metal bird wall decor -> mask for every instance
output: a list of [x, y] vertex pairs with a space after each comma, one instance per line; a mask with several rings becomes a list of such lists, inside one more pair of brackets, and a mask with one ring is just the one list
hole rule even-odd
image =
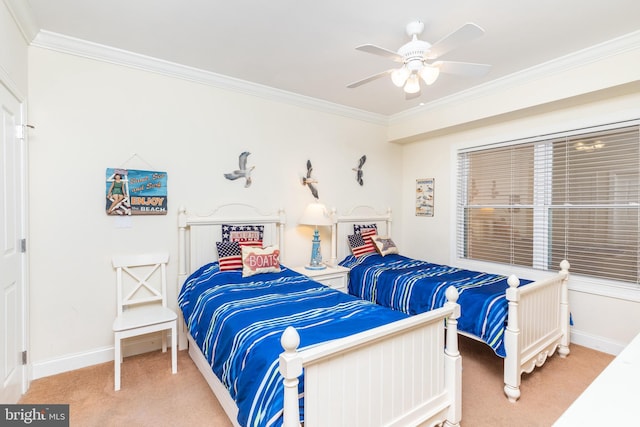
[[364, 164], [366, 161], [366, 155], [364, 155], [359, 159], [358, 166], [354, 168], [351, 169], [356, 172], [356, 180], [362, 187], [363, 185], [363, 173], [362, 168]]
[[224, 174], [224, 177], [229, 180], [236, 180], [240, 178], [245, 178], [245, 183], [244, 187], [246, 188], [250, 186], [252, 182], [251, 172], [256, 166], [252, 166], [249, 168], [247, 168], [247, 158], [251, 153], [246, 151], [239, 154], [239, 169], [233, 171], [233, 172]]
[[315, 199], [319, 199], [317, 188], [313, 185], [318, 183], [316, 179], [312, 178], [311, 174], [313, 169], [310, 160], [307, 160], [307, 170], [306, 177], [302, 177], [302, 185], [306, 185], [308, 187], [312, 194]]

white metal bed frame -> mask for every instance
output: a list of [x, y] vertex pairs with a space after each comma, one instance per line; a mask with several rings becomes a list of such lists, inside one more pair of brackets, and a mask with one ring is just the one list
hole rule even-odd
[[[280, 355], [280, 371], [284, 378], [284, 427], [300, 427], [298, 403], [298, 378], [304, 369], [305, 381], [305, 427], [342, 425], [357, 426], [431, 426], [443, 423], [447, 426], [459, 426], [461, 418], [461, 357], [458, 350], [457, 321], [459, 314], [456, 289], [452, 288], [447, 292], [448, 301], [443, 308], [299, 351], [297, 349], [299, 338], [295, 329], [288, 327], [281, 339], [285, 351]], [[216, 259], [215, 242], [220, 239], [221, 224], [261, 224], [265, 226], [264, 245], [279, 244], [283, 252], [285, 218], [283, 210], [273, 214], [264, 214], [249, 205], [232, 204], [223, 206], [205, 216], [192, 216], [182, 207], [178, 216], [179, 238], [179, 264], [178, 287], [182, 286], [189, 274], [199, 267]], [[188, 344], [189, 354], [215, 394], [233, 424], [237, 426], [237, 407], [226, 389], [214, 373], [202, 353], [187, 332], [183, 320], [180, 326], [180, 346], [183, 350]]]
[[[530, 373], [537, 367], [541, 367], [547, 359], [557, 351], [560, 357], [566, 357], [570, 352], [570, 318], [568, 300], [569, 261], [563, 260], [560, 265], [561, 270], [553, 277], [543, 280], [538, 280], [521, 287], [519, 280], [514, 274], [508, 278], [509, 289], [505, 292], [508, 303], [508, 318], [504, 341], [506, 353], [504, 360], [504, 392], [510, 402], [516, 402], [521, 394], [520, 387], [522, 373]], [[335, 221], [332, 232], [331, 263], [335, 264], [351, 253], [346, 236], [353, 233], [352, 224], [376, 223], [380, 234], [391, 236], [392, 215], [389, 208], [383, 213], [377, 212], [372, 206], [355, 206], [346, 215], [338, 215], [334, 208], [332, 214]], [[459, 331], [460, 334], [479, 341], [478, 337]]]

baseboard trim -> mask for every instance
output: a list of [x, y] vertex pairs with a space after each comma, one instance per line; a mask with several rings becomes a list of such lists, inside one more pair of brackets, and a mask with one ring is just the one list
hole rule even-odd
[[[41, 378], [94, 365], [114, 361], [114, 346], [108, 346], [84, 352], [71, 354], [41, 362], [32, 363], [32, 381]], [[599, 336], [597, 336], [574, 329], [571, 333], [571, 342], [586, 347], [617, 356], [624, 348], [626, 344], [611, 341]], [[123, 342], [123, 352], [125, 357], [159, 350], [161, 346], [161, 337], [156, 335], [128, 339]], [[168, 333], [167, 345], [170, 346], [171, 339]]]
[[[75, 353], [48, 360], [33, 363], [31, 371], [33, 380], [98, 364], [110, 362], [114, 360], [114, 346], [108, 346], [95, 349], [84, 352]], [[162, 343], [159, 333], [142, 336], [130, 338], [123, 341], [122, 348], [124, 357], [160, 350]], [[167, 347], [170, 348], [171, 340], [171, 334], [167, 332]]]
[[577, 330], [572, 330], [571, 335], [571, 343], [583, 346], [592, 349], [617, 356], [627, 345], [624, 343], [614, 342], [607, 339]]

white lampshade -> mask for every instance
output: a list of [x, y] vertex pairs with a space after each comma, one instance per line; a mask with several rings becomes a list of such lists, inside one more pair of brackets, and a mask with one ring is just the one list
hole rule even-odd
[[328, 226], [333, 224], [330, 216], [325, 206], [321, 203], [311, 203], [307, 206], [300, 219], [299, 223], [304, 225], [323, 226]]
[[411, 73], [409, 69], [407, 67], [403, 66], [403, 67], [394, 70], [391, 74], [391, 79], [394, 84], [398, 87], [402, 87]]
[[430, 85], [436, 81], [438, 77], [440, 72], [439, 68], [428, 65], [425, 65], [419, 72], [420, 76], [424, 81], [427, 85]]
[[412, 94], [416, 93], [420, 91], [420, 86], [418, 77], [416, 74], [412, 74], [407, 80], [407, 81], [404, 87], [404, 91], [407, 93]]

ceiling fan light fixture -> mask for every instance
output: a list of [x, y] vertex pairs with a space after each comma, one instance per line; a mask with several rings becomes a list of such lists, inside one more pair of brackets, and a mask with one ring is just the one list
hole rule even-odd
[[425, 65], [419, 72], [420, 76], [427, 85], [431, 85], [436, 81], [438, 77], [440, 72], [439, 68], [429, 65]]
[[398, 87], [403, 87], [408, 78], [411, 73], [405, 66], [400, 67], [402, 68], [396, 69], [391, 73], [391, 79], [394, 85]]
[[418, 76], [415, 74], [411, 74], [407, 80], [407, 81], [404, 87], [404, 91], [409, 94], [414, 94], [419, 92], [420, 90], [420, 86]]
[[[382, 77], [390, 76], [394, 86], [403, 87], [405, 92], [409, 94], [416, 94], [420, 92], [420, 80], [423, 80], [424, 84], [431, 85], [439, 78], [440, 73], [478, 77], [484, 76], [491, 67], [487, 64], [480, 64], [465, 62], [437, 60], [442, 56], [462, 44], [473, 40], [483, 35], [485, 31], [477, 25], [472, 23], [467, 23], [451, 33], [432, 44], [417, 37], [424, 31], [424, 23], [417, 20], [408, 24], [406, 28], [407, 34], [411, 40], [403, 45], [396, 51], [370, 44], [364, 44], [356, 47], [357, 50], [381, 56], [398, 63], [400, 68], [391, 68], [347, 85], [348, 88], [354, 88]], [[405, 97], [411, 99], [415, 97]]]

